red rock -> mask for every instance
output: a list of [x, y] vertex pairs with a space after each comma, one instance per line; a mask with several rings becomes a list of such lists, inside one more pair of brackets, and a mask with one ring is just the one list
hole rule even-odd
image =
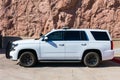
[[0, 3], [0, 32], [2, 35], [17, 36], [36, 37], [38, 37], [40, 32], [43, 32], [44, 34], [48, 32], [54, 28], [61, 28], [64, 26], [68, 26], [72, 28], [95, 28], [106, 29], [110, 32], [112, 37], [115, 38], [120, 38], [120, 1], [118, 0], [17, 0], [19, 1], [13, 0], [1, 0]]

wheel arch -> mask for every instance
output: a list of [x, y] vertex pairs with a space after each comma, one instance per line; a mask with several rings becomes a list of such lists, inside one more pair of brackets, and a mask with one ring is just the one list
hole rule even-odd
[[18, 56], [18, 60], [23, 52], [28, 52], [26, 51], [32, 52], [35, 56], [38, 61], [37, 52], [33, 49], [23, 49], [19, 51]]
[[102, 59], [102, 54], [100, 50], [96, 49], [87, 49], [89, 50], [85, 50], [83, 53], [82, 60], [84, 59], [85, 55], [89, 52], [96, 52], [99, 56], [101, 61]]

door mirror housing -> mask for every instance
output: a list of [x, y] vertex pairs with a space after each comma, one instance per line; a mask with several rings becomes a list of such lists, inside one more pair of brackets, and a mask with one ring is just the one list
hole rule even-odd
[[40, 37], [43, 36], [42, 32], [41, 34], [40, 32]]
[[48, 37], [44, 37], [44, 41], [48, 41]]

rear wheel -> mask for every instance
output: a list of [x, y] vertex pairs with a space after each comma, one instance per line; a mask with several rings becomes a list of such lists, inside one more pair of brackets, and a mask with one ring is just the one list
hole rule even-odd
[[86, 66], [90, 67], [94, 67], [98, 66], [99, 62], [100, 64], [100, 59], [99, 55], [95, 52], [90, 52], [86, 54], [83, 61]]
[[30, 67], [35, 65], [37, 61], [35, 55], [31, 52], [23, 52], [19, 59], [19, 65], [22, 66], [26, 67]]

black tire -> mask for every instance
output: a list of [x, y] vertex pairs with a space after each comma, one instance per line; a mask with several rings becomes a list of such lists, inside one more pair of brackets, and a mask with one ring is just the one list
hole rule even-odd
[[37, 61], [36, 57], [35, 56], [32, 52], [23, 52], [20, 57], [19, 60], [19, 65], [22, 66], [27, 67], [31, 67], [35, 65]]
[[86, 54], [83, 61], [85, 65], [85, 66], [90, 67], [94, 67], [98, 66], [100, 62], [100, 58], [98, 54], [95, 52], [90, 52]]

